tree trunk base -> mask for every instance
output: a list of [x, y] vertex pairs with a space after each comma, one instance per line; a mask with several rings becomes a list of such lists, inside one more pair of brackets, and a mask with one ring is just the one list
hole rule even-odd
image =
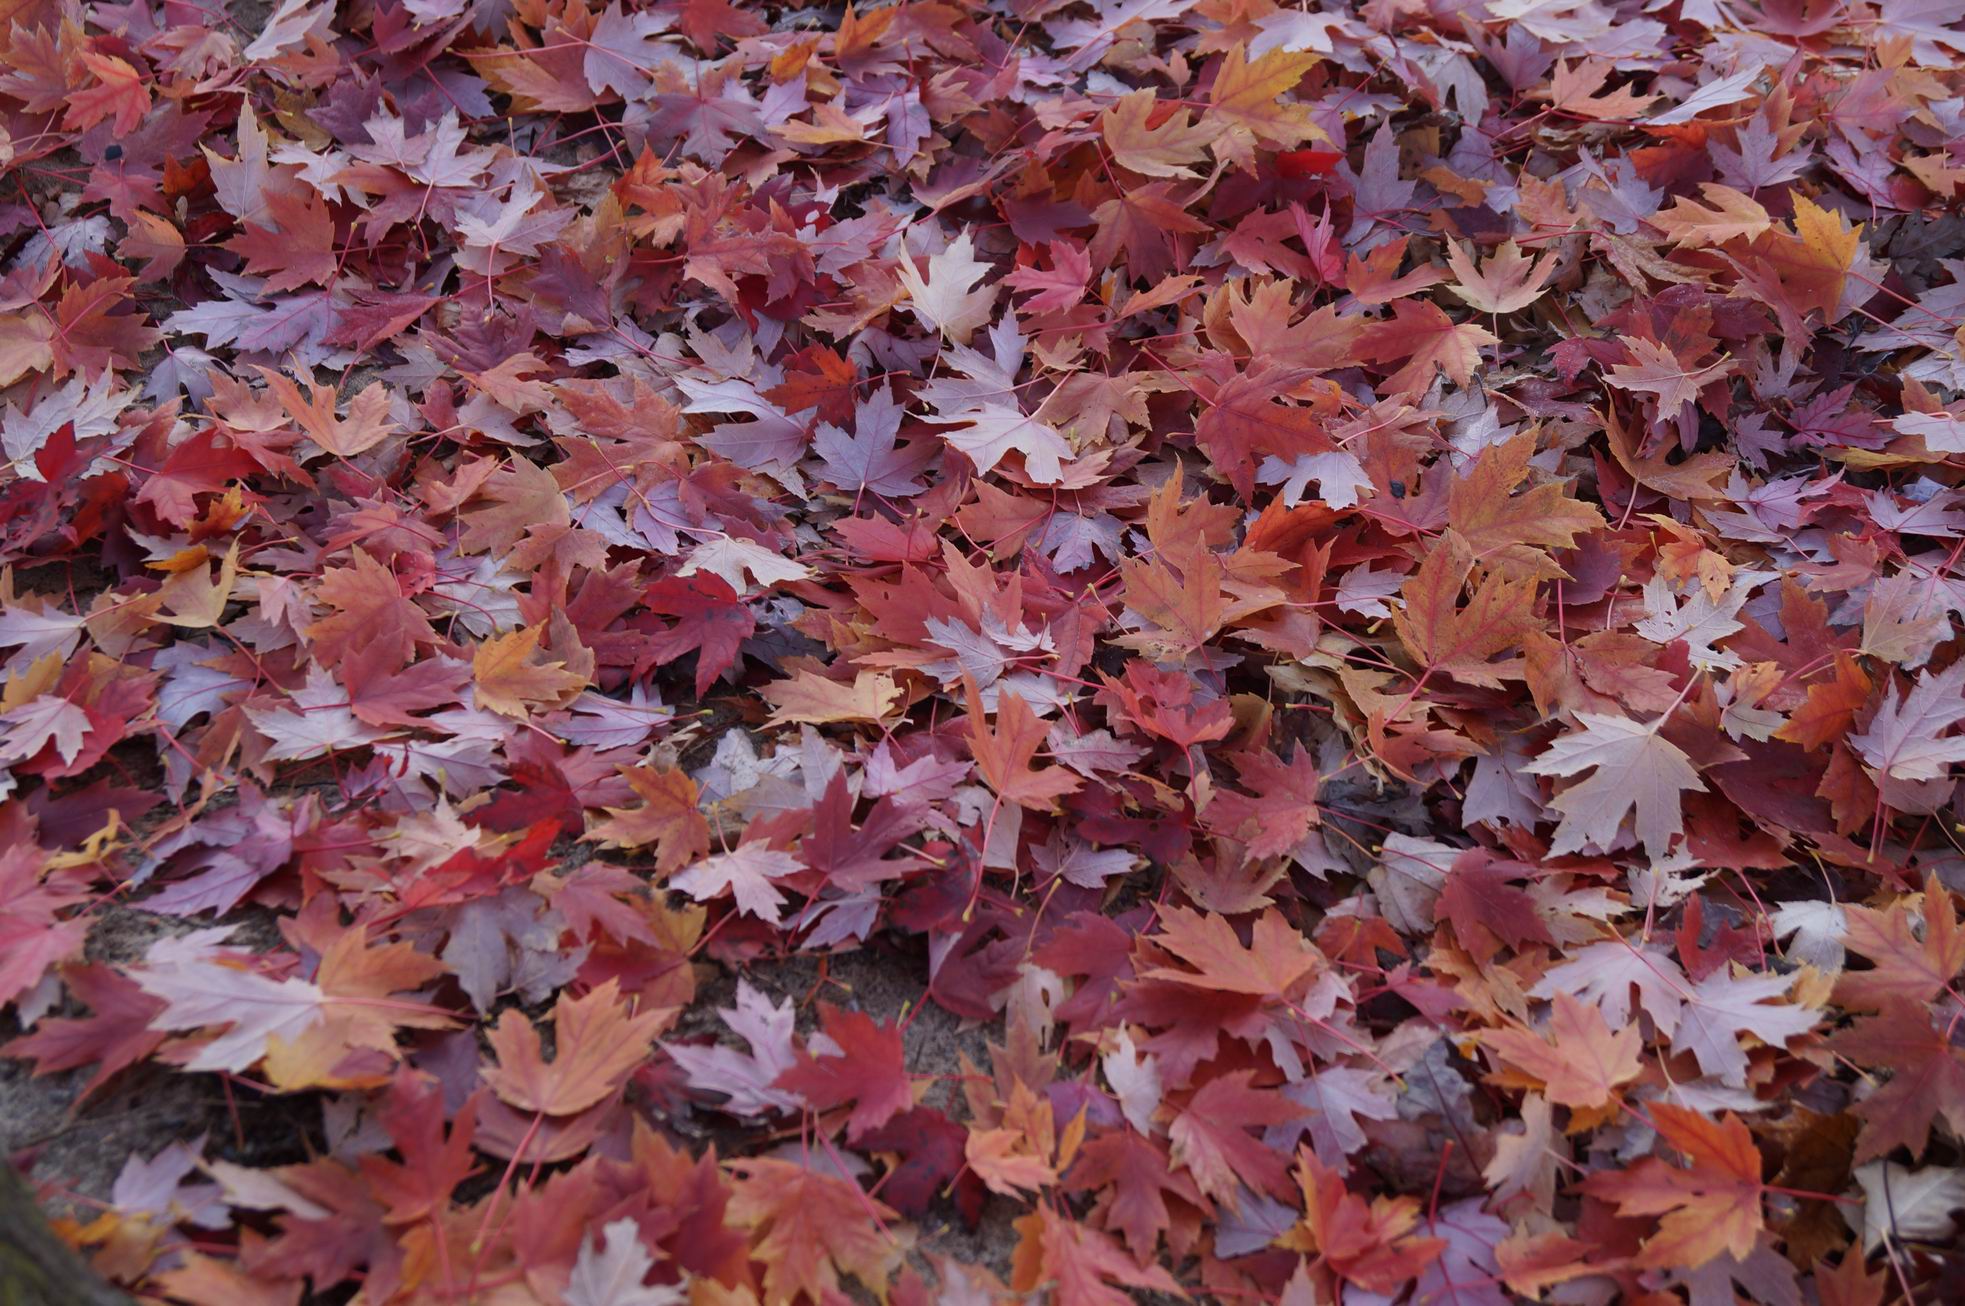
[[0, 1306], [130, 1306], [130, 1299], [106, 1285], [49, 1227], [28, 1182], [6, 1161], [0, 1158]]

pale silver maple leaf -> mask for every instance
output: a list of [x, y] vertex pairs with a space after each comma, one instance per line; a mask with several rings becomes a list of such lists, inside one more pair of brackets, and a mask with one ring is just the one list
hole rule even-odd
[[[119, 387], [112, 372], [107, 368], [93, 381], [79, 374], [61, 386], [43, 391], [25, 414], [10, 399], [0, 422], [0, 440], [16, 476], [37, 482], [45, 480], [33, 457], [59, 429], [72, 425], [72, 436], [77, 442], [117, 432], [120, 415], [137, 399], [135, 387]], [[116, 469], [117, 462], [98, 456], [86, 473], [92, 475]], [[103, 452], [115, 453], [135, 438], [126, 433], [113, 440]]]
[[333, 3], [322, 3], [310, 8], [311, 0], [286, 0], [265, 22], [258, 35], [242, 52], [244, 60], [251, 62], [266, 60], [283, 51], [299, 44], [311, 34], [317, 33], [324, 38], [332, 35], [331, 24], [337, 8]]
[[1449, 869], [1463, 851], [1435, 840], [1394, 833], [1385, 838], [1378, 863], [1367, 872], [1367, 880], [1377, 898], [1382, 913], [1398, 932], [1410, 935], [1429, 934], [1434, 927], [1436, 904]]
[[1161, 1131], [1153, 1119], [1163, 1097], [1163, 1085], [1157, 1058], [1151, 1053], [1136, 1048], [1130, 1030], [1121, 1025], [1112, 1047], [1101, 1056], [1101, 1065], [1106, 1079], [1118, 1100], [1123, 1114], [1134, 1130], [1147, 1138]]
[[765, 588], [777, 583], [807, 579], [811, 573], [804, 565], [751, 541], [728, 536], [722, 536], [697, 546], [676, 574], [685, 577], [704, 570], [718, 575], [739, 593], [747, 592], [752, 583]]
[[1866, 730], [1848, 741], [1863, 761], [1891, 780], [1926, 781], [1944, 779], [1952, 766], [1965, 762], [1965, 734], [1941, 740], [1942, 732], [1965, 718], [1965, 661], [1959, 661], [1938, 675], [1922, 674], [1909, 694], [1900, 698], [1894, 684], [1887, 690], [1885, 700]]
[[1934, 1166], [1913, 1170], [1888, 1161], [1873, 1161], [1856, 1168], [1853, 1173], [1864, 1194], [1863, 1233], [1866, 1252], [1884, 1243], [1905, 1241], [1941, 1243], [1950, 1238], [1956, 1226], [1956, 1212], [1965, 1208], [1965, 1169]]
[[1530, 993], [1535, 998], [1547, 1000], [1562, 992], [1596, 1006], [1612, 1029], [1622, 1029], [1630, 1020], [1633, 990], [1639, 1003], [1664, 1034], [1674, 1033], [1690, 986], [1681, 968], [1669, 954], [1650, 945], [1618, 939], [1601, 941], [1575, 953], [1570, 959], [1548, 970]]
[[1819, 1020], [1819, 1012], [1790, 1004], [1768, 1005], [1767, 1000], [1784, 995], [1793, 984], [1791, 975], [1751, 975], [1736, 979], [1722, 967], [1698, 982], [1689, 994], [1674, 1033], [1673, 1053], [1692, 1052], [1702, 1072], [1736, 1088], [1745, 1086], [1748, 1062], [1739, 1042], [1740, 1034], [1749, 1034], [1778, 1049], [1789, 1039], [1812, 1028]]
[[931, 417], [931, 421], [961, 421], [968, 425], [943, 434], [944, 441], [974, 461], [979, 474], [989, 472], [1009, 451], [1024, 453], [1026, 473], [1037, 484], [1052, 484], [1062, 479], [1061, 461], [1070, 456], [1070, 447], [1054, 429], [1008, 403], [992, 402], [946, 417]]
[[1281, 1090], [1286, 1097], [1309, 1110], [1309, 1116], [1266, 1129], [1264, 1136], [1265, 1145], [1289, 1152], [1301, 1136], [1307, 1132], [1319, 1160], [1327, 1166], [1343, 1168], [1347, 1157], [1365, 1147], [1368, 1140], [1359, 1118], [1390, 1120], [1398, 1118], [1397, 1092], [1383, 1072], [1351, 1066], [1328, 1066], [1314, 1069], [1304, 1079], [1284, 1085]]
[[688, 894], [696, 902], [707, 902], [729, 893], [734, 897], [740, 912], [774, 925], [780, 924], [785, 897], [771, 882], [804, 869], [804, 864], [793, 854], [770, 849], [766, 844], [756, 842], [741, 845], [732, 852], [712, 855], [677, 874], [669, 882], [669, 888]]
[[1353, 507], [1359, 502], [1360, 492], [1372, 490], [1373, 484], [1355, 455], [1343, 450], [1299, 455], [1289, 462], [1272, 455], [1264, 458], [1258, 469], [1256, 479], [1259, 484], [1281, 484], [1279, 493], [1285, 506], [1294, 506], [1306, 498], [1311, 480], [1319, 484], [1319, 501], [1331, 508]]
[[795, 1010], [790, 998], [777, 1005], [745, 980], [739, 979], [734, 1007], [718, 1009], [718, 1015], [751, 1049], [748, 1054], [726, 1046], [665, 1045], [667, 1051], [684, 1070], [692, 1088], [724, 1094], [729, 1100], [720, 1108], [729, 1114], [749, 1116], [796, 1110], [800, 1103], [799, 1095], [771, 1086], [798, 1059], [793, 1044]]
[[217, 946], [231, 931], [221, 928], [161, 941], [150, 949], [147, 965], [130, 968], [129, 975], [146, 992], [166, 1002], [165, 1010], [152, 1019], [152, 1028], [176, 1031], [221, 1029], [225, 1031], [198, 1049], [184, 1066], [185, 1070], [242, 1072], [264, 1056], [272, 1036], [291, 1043], [323, 1018], [326, 996], [314, 983], [293, 977], [277, 980], [221, 961]]
[[85, 736], [94, 728], [89, 715], [81, 706], [57, 694], [44, 693], [0, 715], [0, 724], [8, 728], [0, 739], [0, 760], [23, 760], [32, 757], [51, 741], [64, 764], [72, 763], [81, 751]]
[[568, 1306], [675, 1306], [687, 1300], [685, 1293], [672, 1285], [644, 1286], [643, 1279], [656, 1262], [643, 1245], [636, 1220], [625, 1217], [604, 1226], [598, 1241], [583, 1243], [568, 1280], [564, 1300]]
[[1947, 410], [1933, 413], [1919, 412], [1902, 414], [1893, 420], [1893, 426], [1902, 433], [1921, 437], [1927, 449], [1935, 453], [1965, 453], [1965, 418]]
[[993, 283], [977, 291], [976, 284], [992, 272], [992, 265], [976, 258], [971, 234], [965, 229], [943, 252], [928, 257], [927, 277], [923, 277], [909, 256], [903, 256], [896, 265], [895, 272], [908, 291], [915, 316], [958, 344], [965, 344], [975, 329], [989, 322], [1000, 287]]
[[1740, 631], [1745, 624], [1735, 618], [1755, 589], [1773, 578], [1773, 573], [1745, 571], [1737, 573], [1730, 588], [1715, 601], [1701, 585], [1693, 585], [1681, 604], [1662, 575], [1654, 574], [1643, 590], [1648, 615], [1634, 626], [1638, 634], [1661, 645], [1682, 639], [1687, 645], [1690, 661], [1703, 668], [1732, 668], [1740, 665], [1738, 655], [1714, 647], [1718, 641]]
[[1621, 716], [1583, 712], [1576, 715], [1583, 729], [1558, 738], [1523, 768], [1531, 774], [1568, 777], [1593, 768], [1593, 774], [1556, 795], [1551, 805], [1562, 815], [1551, 850], [1554, 856], [1578, 851], [1591, 844], [1607, 849], [1614, 843], [1625, 817], [1635, 811], [1634, 831], [1654, 860], [1667, 856], [1673, 839], [1683, 831], [1682, 792], [1706, 788], [1688, 757], [1658, 732], [1666, 717], [1647, 725]]
[[1785, 954], [1791, 961], [1831, 972], [1842, 970], [1846, 957], [1844, 942], [1848, 927], [1846, 914], [1839, 904], [1826, 901], [1797, 901], [1785, 904], [1770, 914], [1769, 921], [1776, 940], [1793, 936]]
[[6, 664], [9, 670], [20, 670], [51, 653], [65, 658], [74, 651], [85, 628], [85, 619], [50, 608], [37, 609], [0, 604], [0, 648], [13, 647], [19, 649]]
[[1033, 856], [1039, 869], [1082, 888], [1102, 889], [1110, 879], [1131, 873], [1139, 860], [1133, 852], [1123, 848], [1097, 850], [1076, 835], [1060, 830], [1054, 833], [1050, 841], [1033, 849]]
[[640, 9], [628, 14], [618, 0], [603, 11], [589, 39], [582, 70], [589, 86], [597, 94], [611, 90], [632, 101], [649, 89], [655, 69], [664, 64], [685, 64], [681, 50], [659, 39], [674, 24], [670, 12]]
[[1052, 485], [1063, 479], [1062, 461], [1071, 458], [1072, 448], [1057, 431], [1017, 407], [1016, 377], [1024, 358], [1024, 342], [1011, 315], [1007, 315], [989, 331], [993, 357], [959, 343], [947, 351], [941, 361], [968, 379], [940, 376], [922, 388], [918, 397], [933, 410], [924, 420], [943, 425], [965, 424], [962, 429], [943, 433], [944, 441], [972, 459], [979, 474], [986, 474], [1010, 451], [1022, 452], [1030, 481]]
[[392, 737], [391, 732], [374, 729], [359, 721], [348, 707], [348, 692], [317, 666], [310, 666], [305, 686], [291, 695], [293, 708], [262, 709], [249, 707], [244, 710], [256, 730], [265, 735], [273, 744], [264, 755], [266, 761], [296, 760], [326, 754], [338, 749], [361, 748]]
[[924, 665], [923, 669], [941, 678], [945, 685], [957, 685], [965, 674], [974, 678], [980, 688], [989, 688], [1022, 660], [1055, 649], [1049, 631], [1029, 632], [1020, 621], [1014, 631], [991, 612], [981, 616], [982, 630], [946, 618], [930, 618], [925, 624], [928, 643], [949, 650], [955, 656]]

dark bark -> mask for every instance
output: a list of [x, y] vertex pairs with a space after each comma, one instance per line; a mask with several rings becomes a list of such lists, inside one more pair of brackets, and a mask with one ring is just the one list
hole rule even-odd
[[0, 1159], [0, 1306], [131, 1306], [128, 1298], [103, 1283], [67, 1244], [50, 1231], [31, 1187], [4, 1159]]

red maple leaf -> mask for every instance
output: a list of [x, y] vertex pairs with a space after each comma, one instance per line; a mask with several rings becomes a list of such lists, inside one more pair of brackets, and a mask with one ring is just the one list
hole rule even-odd
[[845, 1010], [827, 1003], [820, 1005], [822, 1036], [829, 1045], [815, 1055], [809, 1042], [796, 1064], [780, 1075], [773, 1086], [799, 1093], [814, 1110], [826, 1111], [853, 1104], [847, 1120], [848, 1139], [855, 1142], [914, 1104], [899, 1027], [879, 1024], [863, 1012]]
[[648, 639], [645, 656], [655, 665], [665, 665], [691, 651], [698, 653], [694, 690], [700, 698], [719, 677], [734, 664], [742, 641], [753, 633], [757, 625], [751, 611], [725, 580], [705, 571], [685, 578], [667, 577], [646, 588], [642, 600], [651, 611], [678, 619], [674, 625], [652, 631]]

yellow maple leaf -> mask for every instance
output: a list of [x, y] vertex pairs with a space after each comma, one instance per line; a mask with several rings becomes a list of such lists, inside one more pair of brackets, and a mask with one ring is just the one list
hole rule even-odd
[[534, 704], [556, 705], [587, 687], [586, 677], [566, 669], [564, 661], [545, 661], [536, 657], [544, 627], [542, 622], [487, 641], [476, 648], [473, 659], [473, 675], [479, 707], [523, 720], [527, 718]]
[[1325, 134], [1310, 121], [1308, 105], [1281, 102], [1280, 97], [1295, 86], [1320, 57], [1313, 53], [1272, 50], [1252, 62], [1248, 60], [1246, 45], [1238, 43], [1227, 52], [1215, 79], [1205, 121], [1221, 132], [1212, 145], [1217, 157], [1252, 171], [1254, 147], [1258, 142], [1283, 149], [1313, 139], [1323, 139]]
[[797, 723], [817, 725], [844, 722], [879, 722], [887, 717], [902, 694], [891, 675], [861, 670], [851, 683], [833, 680], [806, 670], [789, 679], [768, 684], [759, 692], [778, 709], [769, 721], [772, 726]]
[[1185, 109], [1178, 107], [1155, 127], [1148, 124], [1159, 103], [1152, 90], [1138, 90], [1123, 97], [1101, 114], [1100, 127], [1113, 161], [1132, 172], [1155, 177], [1190, 177], [1196, 174], [1189, 165], [1201, 159], [1207, 145], [1220, 134], [1221, 127], [1213, 122], [1195, 123]]

